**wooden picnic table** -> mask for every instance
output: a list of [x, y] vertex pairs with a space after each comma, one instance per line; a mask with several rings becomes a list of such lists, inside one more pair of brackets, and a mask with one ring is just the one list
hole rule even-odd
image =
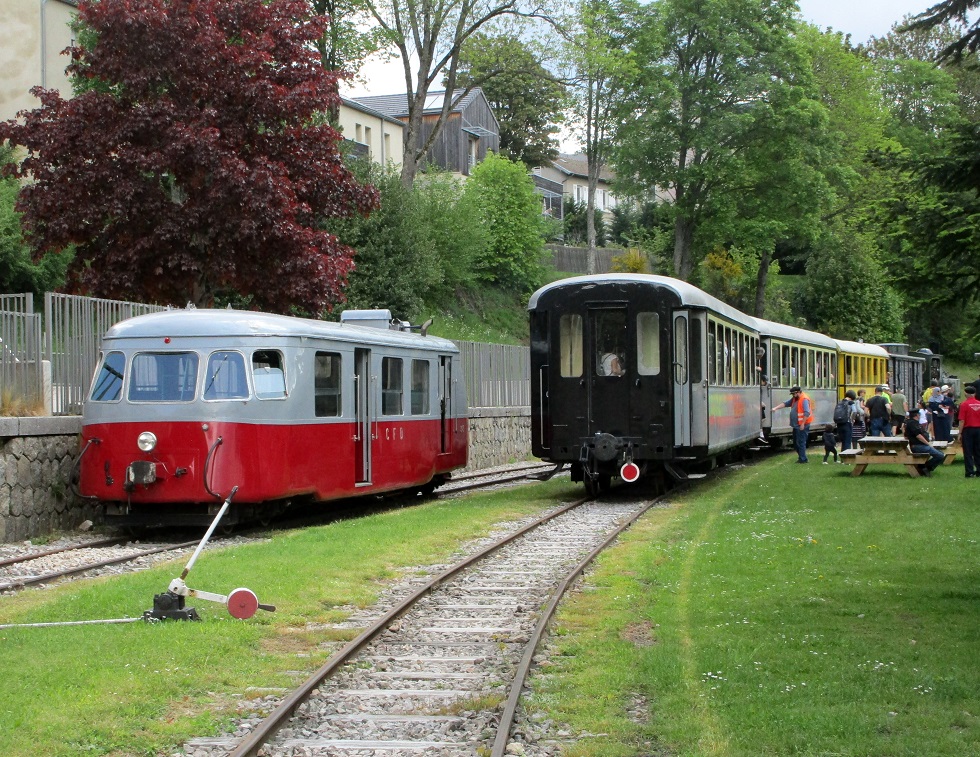
[[914, 453], [910, 451], [908, 440], [904, 437], [888, 437], [866, 436], [859, 440], [860, 449], [843, 451], [841, 455], [842, 462], [854, 464], [851, 476], [860, 476], [864, 473], [868, 465], [904, 465], [910, 476], [917, 477], [921, 475], [918, 466], [925, 464], [929, 459], [929, 453]]
[[943, 441], [936, 441], [930, 442], [931, 446], [944, 453], [944, 458], [943, 465], [949, 465], [953, 463], [959, 450], [958, 441], [958, 437], [954, 437], [952, 441], [947, 442]]

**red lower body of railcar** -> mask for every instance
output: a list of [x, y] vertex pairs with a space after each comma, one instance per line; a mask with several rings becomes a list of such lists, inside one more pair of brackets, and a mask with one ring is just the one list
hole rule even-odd
[[[367, 452], [357, 437], [357, 426], [344, 422], [281, 425], [214, 422], [103, 423], [85, 425], [82, 435], [83, 449], [79, 487], [82, 494], [107, 502], [150, 503], [213, 503], [236, 487], [235, 504], [256, 503], [306, 496], [318, 501], [416, 488], [467, 464], [468, 418], [444, 420], [387, 420], [374, 423]], [[156, 446], [151, 452], [140, 451], [135, 440], [146, 430], [156, 435]]]

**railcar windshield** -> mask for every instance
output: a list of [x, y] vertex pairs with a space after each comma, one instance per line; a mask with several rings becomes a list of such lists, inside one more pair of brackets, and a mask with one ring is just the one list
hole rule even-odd
[[90, 397], [91, 401], [104, 402], [118, 401], [121, 397], [125, 366], [125, 355], [121, 352], [109, 352], [104, 357], [92, 386]]
[[128, 399], [133, 402], [188, 402], [194, 400], [198, 368], [198, 354], [191, 352], [169, 352], [167, 353], [138, 353], [133, 359], [130, 379]]
[[213, 353], [209, 356], [204, 384], [204, 400], [215, 400], [243, 399], [248, 397], [249, 393], [246, 381], [244, 358], [241, 353], [229, 351], [219, 351]]

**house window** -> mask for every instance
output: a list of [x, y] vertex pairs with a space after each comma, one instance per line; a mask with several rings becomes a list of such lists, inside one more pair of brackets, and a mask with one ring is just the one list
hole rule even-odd
[[363, 128], [361, 124], [355, 124], [355, 141], [359, 143], [363, 144], [362, 134]]
[[372, 156], [372, 145], [371, 147], [372, 129], [369, 127], [365, 127], [364, 132], [365, 140], [365, 144], [368, 145], [368, 152], [369, 156]]

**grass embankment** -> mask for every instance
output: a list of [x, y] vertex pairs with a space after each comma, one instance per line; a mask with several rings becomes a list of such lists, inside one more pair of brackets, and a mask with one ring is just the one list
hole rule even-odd
[[[555, 504], [557, 495], [578, 496], [582, 489], [558, 481], [544, 486], [433, 503], [273, 536], [267, 543], [203, 554], [186, 580], [194, 588], [225, 594], [242, 585], [254, 590], [261, 601], [278, 605], [276, 614], [260, 612], [248, 621], [233, 620], [219, 604], [192, 600], [203, 622], [0, 629], [0, 756], [167, 755], [188, 737], [218, 734], [234, 713], [238, 698], [251, 687], [292, 687], [329, 657], [329, 649], [317, 646], [326, 638], [351, 639], [357, 631], [310, 629], [309, 624], [335, 623], [349, 616], [351, 606], [370, 606], [384, 585], [401, 575], [401, 568], [444, 561], [460, 542], [486, 533], [492, 523], [517, 518]], [[0, 599], [0, 624], [138, 617], [183, 569], [181, 561], [142, 573], [70, 584], [42, 592], [28, 591]]]
[[535, 685], [534, 705], [585, 735], [569, 755], [880, 755], [888, 757], [980, 754], [980, 603], [977, 520], [980, 509], [980, 484], [964, 478], [962, 463], [940, 469], [932, 478], [911, 479], [899, 468], [850, 478], [848, 465], [821, 466], [815, 453], [806, 469], [792, 464], [794, 456], [739, 471], [731, 471], [642, 520], [615, 550], [604, 555], [588, 586], [561, 613], [549, 675]]

